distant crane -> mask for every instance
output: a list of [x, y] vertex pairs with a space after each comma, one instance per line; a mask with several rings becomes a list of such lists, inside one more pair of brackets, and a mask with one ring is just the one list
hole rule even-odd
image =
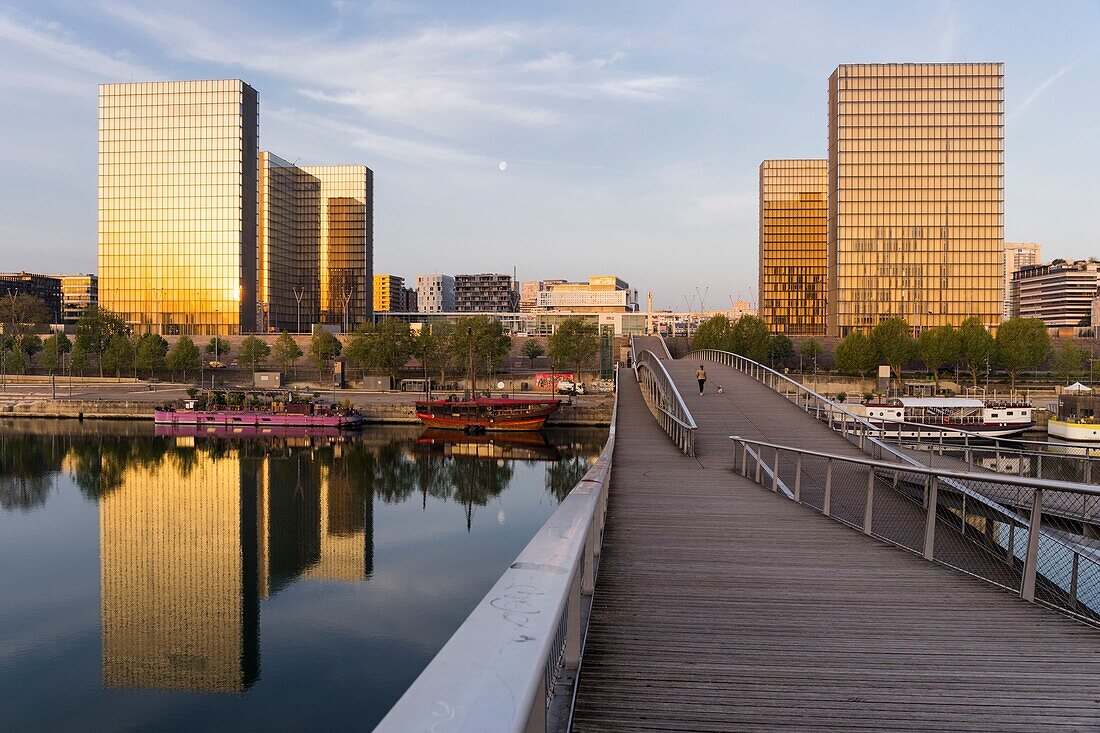
[[702, 294], [699, 293], [699, 289], [697, 286], [695, 289], [696, 294], [699, 298], [700, 308], [701, 311], [705, 312], [705, 299], [709, 293], [709, 286], [707, 286]]
[[695, 298], [695, 295], [692, 295], [690, 301], [687, 294], [683, 295], [685, 301], [686, 311], [689, 312], [693, 312], [693, 306]]

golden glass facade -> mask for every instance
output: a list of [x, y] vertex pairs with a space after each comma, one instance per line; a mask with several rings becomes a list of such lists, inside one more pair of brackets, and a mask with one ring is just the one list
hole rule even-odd
[[344, 325], [345, 306], [349, 329], [370, 318], [373, 252], [372, 172], [362, 165], [298, 167], [265, 150], [260, 155], [259, 217], [257, 255], [258, 326], [260, 330], [297, 330], [318, 322]]
[[371, 169], [361, 165], [311, 166], [301, 168], [312, 180], [307, 183], [304, 194], [308, 211], [315, 212], [316, 218], [309, 223], [318, 230], [319, 273], [319, 310], [321, 323], [344, 324], [349, 329], [370, 318], [373, 301], [373, 175]]
[[761, 163], [759, 171], [759, 314], [773, 332], [799, 336], [821, 335], [825, 333], [827, 261], [827, 161], [819, 159], [767, 160]]
[[100, 304], [119, 314], [137, 331], [195, 335], [234, 334], [256, 330], [257, 154], [258, 105], [256, 91], [240, 80], [103, 84], [99, 89], [98, 225]]
[[961, 63], [957, 64], [856, 64], [839, 66], [829, 78], [828, 225], [828, 333], [837, 336], [868, 329], [890, 317], [903, 317], [917, 330], [947, 324], [957, 325], [971, 315], [992, 327], [1000, 321], [1002, 307], [1004, 109], [1003, 63]]

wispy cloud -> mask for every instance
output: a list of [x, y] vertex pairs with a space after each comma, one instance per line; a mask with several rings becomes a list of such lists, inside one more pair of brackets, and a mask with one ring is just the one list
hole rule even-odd
[[1094, 51], [1062, 67], [1041, 82], [1029, 95], [1020, 106], [1008, 114], [1008, 119], [1014, 118], [1025, 110], [1038, 99], [1055, 83], [1075, 68], [1096, 55]]
[[[57, 22], [24, 21], [0, 10], [0, 40], [38, 56], [44, 57], [66, 69], [66, 75], [47, 76], [40, 73], [37, 80], [55, 91], [70, 92], [95, 89], [73, 81], [73, 72], [94, 77], [101, 81], [127, 80], [131, 78], [147, 78], [155, 76], [155, 72], [146, 66], [131, 60], [125, 52], [107, 53], [81, 41], [71, 32]], [[18, 85], [23, 75], [12, 69], [4, 74], [6, 86]]]

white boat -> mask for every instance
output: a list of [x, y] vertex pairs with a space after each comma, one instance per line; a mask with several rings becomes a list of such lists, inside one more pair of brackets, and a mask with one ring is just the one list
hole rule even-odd
[[847, 406], [851, 411], [862, 416], [875, 426], [883, 429], [887, 437], [900, 437], [904, 439], [961, 439], [974, 432], [988, 439], [1021, 434], [1034, 426], [1033, 407], [1029, 402], [1021, 400], [985, 400], [968, 397], [901, 397], [880, 399], [859, 405]]

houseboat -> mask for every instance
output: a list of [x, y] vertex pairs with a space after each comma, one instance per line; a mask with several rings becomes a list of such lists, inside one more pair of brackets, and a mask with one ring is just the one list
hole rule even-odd
[[461, 399], [449, 397], [445, 399], [421, 400], [415, 403], [416, 416], [429, 428], [462, 430], [468, 433], [478, 433], [490, 431], [540, 431], [548, 418], [559, 408], [561, 401], [557, 399], [523, 399], [482, 397]]
[[874, 400], [858, 405], [848, 405], [848, 409], [884, 431], [887, 437], [907, 439], [959, 439], [976, 434], [988, 438], [999, 438], [1021, 434], [1035, 426], [1032, 404], [1025, 400], [986, 400], [968, 397], [898, 397]]
[[155, 411], [155, 424], [164, 425], [236, 428], [326, 428], [349, 429], [362, 426], [363, 416], [355, 409], [316, 400], [299, 400], [289, 396], [270, 398], [252, 396], [241, 394], [238, 399], [219, 399], [213, 396], [183, 401], [181, 406], [158, 407]]
[[1050, 436], [1065, 440], [1100, 443], [1100, 398], [1089, 388], [1082, 385], [1073, 385], [1074, 389], [1068, 388], [1059, 395], [1056, 414], [1049, 419], [1047, 429]]

